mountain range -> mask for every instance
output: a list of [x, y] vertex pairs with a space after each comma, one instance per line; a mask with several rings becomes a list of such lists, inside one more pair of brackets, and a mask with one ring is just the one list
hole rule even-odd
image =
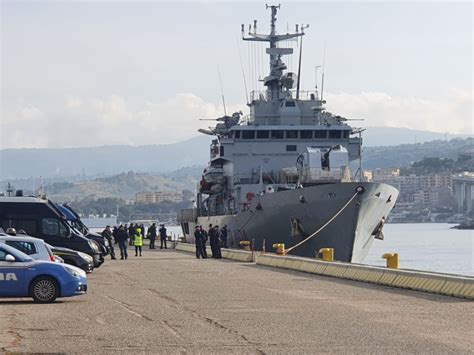
[[[209, 156], [209, 147], [212, 137], [206, 136], [198, 136], [179, 143], [162, 145], [134, 146], [109, 146], [55, 149], [8, 149], [0, 150], [0, 182], [15, 179], [41, 178], [59, 181], [78, 179], [83, 180], [87, 177], [104, 177], [121, 173], [127, 171], [167, 174], [189, 166], [206, 166]], [[363, 133], [364, 143], [364, 159], [366, 168], [389, 166], [393, 166], [394, 162], [398, 164], [404, 163], [408, 164], [416, 158], [408, 148], [408, 156], [397, 155], [395, 160], [387, 158], [392, 151], [398, 151], [391, 146], [402, 145], [411, 145], [420, 147], [421, 143], [436, 140], [446, 142], [448, 138], [458, 137], [468, 137], [460, 135], [456, 136], [439, 133], [398, 128], [373, 127], [368, 129]], [[435, 143], [438, 148], [443, 144]]]

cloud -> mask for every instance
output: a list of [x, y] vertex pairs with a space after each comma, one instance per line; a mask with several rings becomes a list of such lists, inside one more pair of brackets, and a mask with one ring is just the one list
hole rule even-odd
[[[113, 95], [104, 98], [67, 96], [53, 108], [46, 106], [25, 104], [24, 100], [19, 100], [14, 108], [10, 110], [2, 108], [2, 119], [0, 125], [2, 135], [1, 148], [51, 148], [130, 144], [135, 145], [160, 144], [172, 143], [190, 138], [197, 135], [197, 129], [213, 125], [213, 122], [198, 121], [201, 119], [214, 119], [224, 114], [221, 106], [205, 101], [192, 93], [182, 93], [161, 102], [145, 102], [139, 105], [128, 102], [124, 97]], [[331, 112], [350, 118], [364, 118], [363, 126], [390, 126], [450, 133], [473, 133], [472, 111], [473, 93], [452, 89], [441, 99], [431, 99], [411, 97], [398, 97], [376, 92], [358, 94], [336, 93], [326, 93], [327, 107]], [[245, 105], [228, 105], [227, 112], [246, 111]]]
[[440, 99], [431, 99], [412, 97], [398, 97], [379, 92], [371, 92], [359, 94], [329, 93], [325, 97], [328, 102], [327, 108], [332, 112], [339, 114], [347, 118], [364, 119], [362, 126], [374, 126], [399, 127], [436, 132], [457, 134], [473, 134], [473, 119], [472, 110], [474, 101], [472, 92], [455, 89], [451, 89]]
[[[201, 122], [198, 118], [213, 119], [223, 115], [223, 109], [218, 105], [206, 102], [194, 94], [182, 93], [160, 103], [145, 102], [138, 108], [134, 107], [122, 97], [114, 95], [104, 98], [65, 97], [62, 106], [52, 109], [42, 109], [30, 106], [18, 107], [10, 112], [4, 112], [1, 124], [2, 137], [1, 148], [43, 148], [76, 147], [107, 145], [139, 145], [172, 143], [190, 138], [197, 135], [197, 129], [203, 127], [214, 124], [213, 122]], [[227, 109], [228, 113], [243, 110], [244, 106], [230, 105]]]

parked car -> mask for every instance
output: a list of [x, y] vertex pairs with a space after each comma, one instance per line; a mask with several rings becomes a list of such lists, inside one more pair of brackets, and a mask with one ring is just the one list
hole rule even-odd
[[12, 236], [8, 235], [0, 235], [0, 243], [8, 245], [17, 249], [30, 257], [35, 260], [39, 260], [56, 262], [54, 255], [49, 246], [41, 239], [23, 235]]
[[32, 297], [35, 302], [44, 303], [48, 303], [52, 302], [59, 297], [69, 297], [86, 294], [87, 290], [87, 278], [85, 272], [78, 268], [69, 265], [38, 260], [33, 259], [16, 249], [5, 244], [0, 244], [0, 297]]
[[74, 228], [82, 233], [85, 237], [93, 240], [99, 244], [101, 251], [104, 257], [110, 253], [110, 246], [108, 240], [98, 233], [91, 231], [82, 221], [79, 216], [70, 206], [66, 205], [62, 205], [58, 204], [57, 206], [63, 214], [70, 225]]
[[62, 263], [64, 263], [64, 259], [57, 255], [54, 255], [55, 259], [55, 262]]
[[93, 272], [94, 266], [93, 259], [87, 254], [81, 252], [66, 248], [52, 246], [48, 246], [51, 248], [52, 252], [55, 256], [63, 259], [66, 264], [72, 265], [77, 267], [83, 270], [88, 273]]
[[85, 238], [82, 233], [71, 227], [62, 213], [53, 202], [39, 198], [18, 196], [20, 197], [0, 197], [0, 226], [5, 230], [9, 228], [15, 228], [17, 231], [21, 229], [31, 236], [42, 239], [49, 244], [55, 246], [68, 248], [86, 253], [93, 257], [95, 267], [99, 267], [104, 262], [104, 258], [99, 247], [95, 241]]

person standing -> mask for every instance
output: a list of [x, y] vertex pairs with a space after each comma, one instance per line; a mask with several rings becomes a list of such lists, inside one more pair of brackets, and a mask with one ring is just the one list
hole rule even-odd
[[128, 225], [126, 224], [123, 226], [125, 231], [126, 231], [127, 235], [128, 238]]
[[196, 256], [197, 260], [198, 259], [202, 257], [204, 260], [206, 257], [204, 254], [204, 247], [203, 239], [204, 237], [199, 228], [199, 226], [197, 226], [196, 225], [194, 234], [195, 238]]
[[206, 231], [203, 228], [201, 224], [199, 227], [200, 232], [202, 236], [202, 239], [201, 239], [203, 251], [204, 258], [207, 258], [207, 251], [206, 244], [208, 239], [208, 235]]
[[119, 259], [123, 260], [128, 258], [127, 246], [128, 232], [127, 228], [122, 225], [120, 225], [118, 230], [117, 239], [118, 244], [120, 249], [121, 258]]
[[130, 223], [130, 225], [128, 229], [129, 243], [130, 246], [133, 245], [133, 241], [135, 232], [135, 227], [133, 223]]
[[140, 227], [142, 231], [143, 240], [144, 239], [145, 239], [147, 234], [146, 233], [146, 228], [144, 224], [142, 223]]
[[227, 243], [227, 233], [228, 235], [227, 225], [224, 225], [221, 229], [220, 234], [221, 242], [221, 246], [224, 248], [228, 248]]
[[208, 234], [209, 238], [210, 245], [212, 254], [212, 258], [216, 258], [217, 253], [216, 250], [216, 238], [217, 238], [215, 229], [212, 224], [209, 224]]
[[163, 245], [164, 245], [166, 250], [167, 248], [167, 231], [163, 223], [162, 225], [161, 223], [159, 231], [160, 236], [160, 240], [161, 244], [160, 249], [163, 249]]
[[112, 238], [112, 233], [111, 229], [109, 225], [108, 224], [104, 230], [103, 230], [101, 234], [103, 238], [107, 240], [109, 244], [111, 259], [114, 260], [116, 259], [114, 249]]
[[114, 239], [114, 244], [117, 244], [118, 228], [117, 226], [114, 226], [112, 231], [113, 241]]
[[135, 252], [135, 256], [138, 256], [138, 253], [141, 258], [142, 254], [143, 238], [143, 237], [141, 233], [142, 232], [141, 228], [137, 225], [137, 226], [135, 229], [134, 240]]
[[156, 223], [154, 223], [149, 227], [148, 232], [148, 236], [150, 241], [149, 248], [151, 249], [155, 249], [155, 240], [157, 236], [157, 232]]
[[220, 242], [221, 236], [220, 232], [219, 227], [217, 224], [214, 228], [215, 232], [215, 247], [214, 245], [215, 251], [215, 257], [216, 259], [220, 259], [222, 258], [221, 253], [221, 244]]

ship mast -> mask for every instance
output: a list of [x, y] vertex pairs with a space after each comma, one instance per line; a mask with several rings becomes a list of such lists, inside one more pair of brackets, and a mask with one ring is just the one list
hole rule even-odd
[[301, 33], [297, 24], [296, 26], [296, 33], [279, 35], [276, 32], [277, 12], [281, 5], [266, 5], [266, 9], [271, 9], [271, 29], [269, 35], [260, 34], [256, 33], [256, 19], [254, 22], [253, 29], [254, 29], [253, 33], [250, 31], [251, 27], [249, 24], [248, 38], [244, 36], [245, 28], [242, 23], [242, 39], [246, 41], [250, 41], [269, 42], [270, 47], [266, 49], [266, 53], [270, 56], [270, 74], [264, 78], [263, 82], [266, 87], [267, 85], [267, 100], [278, 100], [282, 91], [282, 85], [281, 80], [284, 70], [288, 68], [285, 63], [281, 59], [283, 55], [290, 55], [294, 52], [292, 48], [278, 48], [277, 43], [281, 41], [304, 36], [304, 29], [309, 26], [301, 26]]

